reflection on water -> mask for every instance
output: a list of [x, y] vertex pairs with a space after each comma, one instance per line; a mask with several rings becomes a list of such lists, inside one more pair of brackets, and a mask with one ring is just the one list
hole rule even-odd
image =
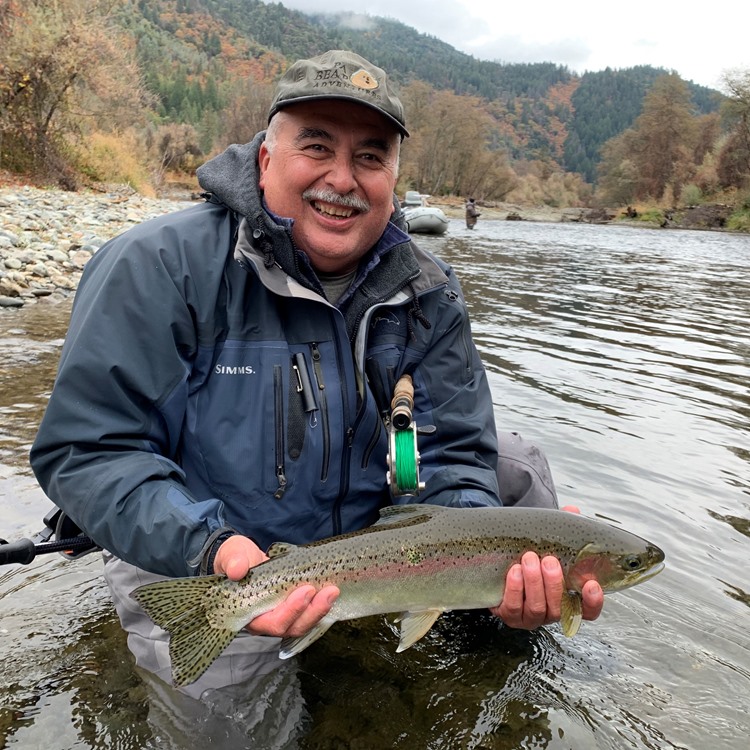
[[[70, 314], [70, 300], [59, 302], [44, 297], [39, 303], [23, 309], [0, 309], [0, 463], [13, 465], [15, 470], [30, 473], [26, 459], [50, 392]], [[0, 528], [0, 537], [6, 531]]]
[[[485, 221], [471, 234], [454, 220], [447, 235], [419, 241], [451, 262], [462, 279], [476, 340], [489, 371], [498, 424], [541, 442], [551, 461], [562, 502], [578, 502], [586, 513], [609, 519], [660, 544], [667, 553], [667, 570], [643, 586], [608, 598], [602, 618], [569, 641], [554, 627], [531, 634], [508, 631], [485, 613], [454, 613], [440, 619], [432, 631], [408, 652], [395, 654], [396, 635], [382, 617], [338, 624], [271, 684], [245, 686], [201, 704], [179, 701], [135, 669], [107, 597], [96, 555], [71, 563], [49, 556], [26, 567], [0, 568], [0, 748], [256, 748], [576, 748], [745, 748], [750, 727], [746, 703], [750, 690], [750, 574], [750, 243], [749, 238], [724, 234]], [[0, 489], [3, 506], [1, 536], [16, 538], [37, 532], [48, 506], [29, 471], [26, 456], [50, 390], [70, 307], [44, 300], [30, 309], [0, 311]]]

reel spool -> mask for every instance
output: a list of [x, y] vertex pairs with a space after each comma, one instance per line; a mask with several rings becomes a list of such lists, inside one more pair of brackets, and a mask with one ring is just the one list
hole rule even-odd
[[417, 428], [412, 416], [414, 391], [412, 378], [408, 374], [401, 377], [396, 385], [391, 405], [391, 412], [389, 430], [389, 444], [387, 480], [393, 496], [415, 495], [425, 488], [425, 484], [419, 480], [419, 454], [417, 450]]

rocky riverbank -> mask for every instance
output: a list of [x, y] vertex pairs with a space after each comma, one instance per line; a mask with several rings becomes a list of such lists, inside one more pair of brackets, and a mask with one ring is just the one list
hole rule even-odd
[[[0, 188], [0, 307], [19, 307], [50, 295], [67, 296], [76, 290], [84, 265], [106, 241], [136, 224], [162, 214], [186, 208], [191, 202], [187, 191], [183, 200], [147, 198], [123, 186], [114, 186], [110, 192], [71, 192], [41, 189], [23, 185], [7, 185]], [[522, 207], [509, 204], [482, 205], [482, 220], [571, 221], [610, 222], [615, 216], [583, 217], [581, 209], [555, 209], [548, 207]], [[463, 203], [458, 199], [429, 201], [431, 205], [440, 206], [450, 218], [463, 218]], [[682, 214], [669, 217], [669, 227], [710, 228], [704, 216], [707, 207], [698, 207], [702, 223], [687, 222]]]
[[[0, 307], [20, 307], [50, 295], [67, 296], [75, 291], [85, 264], [106, 241], [140, 222], [165, 213], [186, 208], [191, 202], [186, 200], [147, 198], [125, 187], [114, 187], [111, 192], [71, 192], [42, 189], [22, 185], [0, 186]], [[560, 221], [560, 211], [527, 209], [522, 213], [523, 219], [538, 221]], [[504, 206], [483, 209], [485, 219], [506, 219], [509, 208]], [[463, 218], [463, 204], [445, 205], [448, 215]]]
[[19, 307], [50, 295], [70, 295], [75, 291], [84, 265], [106, 241], [136, 224], [159, 215], [188, 207], [187, 201], [149, 199], [123, 187], [108, 193], [86, 192], [80, 193], [39, 189], [26, 186], [0, 188], [0, 307]]

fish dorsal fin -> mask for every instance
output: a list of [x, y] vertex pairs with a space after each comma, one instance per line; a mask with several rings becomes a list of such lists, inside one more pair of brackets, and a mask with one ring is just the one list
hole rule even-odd
[[[380, 519], [368, 527], [336, 537], [337, 539], [354, 538], [369, 534], [375, 534], [386, 531], [408, 527], [427, 522], [432, 519], [435, 514], [445, 511], [444, 507], [440, 506], [423, 504], [391, 505], [380, 509]], [[311, 548], [329, 543], [332, 539], [324, 539], [304, 545], [305, 548]]]
[[424, 636], [430, 629], [434, 623], [444, 610], [440, 609], [430, 609], [416, 612], [406, 612], [402, 614], [398, 620], [401, 625], [401, 632], [399, 644], [397, 648], [397, 652], [401, 652], [407, 649]]
[[416, 522], [420, 522], [427, 521], [436, 514], [446, 510], [442, 506], [423, 504], [405, 504], [388, 506], [380, 509], [380, 518], [373, 526], [379, 526], [399, 524], [406, 524], [410, 525]]
[[295, 544], [284, 542], [275, 542], [267, 549], [267, 554], [269, 558], [275, 558], [287, 554], [296, 548]]

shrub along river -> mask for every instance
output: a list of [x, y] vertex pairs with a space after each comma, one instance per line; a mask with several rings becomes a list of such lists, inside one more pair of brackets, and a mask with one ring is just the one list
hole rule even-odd
[[[474, 336], [489, 371], [498, 425], [541, 443], [551, 463], [561, 501], [647, 537], [666, 551], [666, 571], [639, 587], [607, 597], [602, 617], [567, 640], [556, 625], [531, 633], [510, 631], [482, 612], [446, 614], [412, 650], [395, 654], [397, 637], [384, 617], [339, 624], [251, 697], [240, 688], [205, 705], [183, 701], [135, 669], [109, 600], [97, 554], [69, 562], [56, 555], [39, 556], [31, 565], [0, 568], [0, 748], [46, 749], [239, 748], [492, 748], [644, 748], [745, 749], [750, 726], [750, 237], [720, 233], [481, 220], [472, 233], [454, 219], [447, 235], [418, 240], [456, 266], [472, 311]], [[33, 480], [26, 457], [50, 391], [71, 305], [51, 297], [21, 309], [0, 311], [0, 535], [11, 540], [35, 534], [50, 506]]]

